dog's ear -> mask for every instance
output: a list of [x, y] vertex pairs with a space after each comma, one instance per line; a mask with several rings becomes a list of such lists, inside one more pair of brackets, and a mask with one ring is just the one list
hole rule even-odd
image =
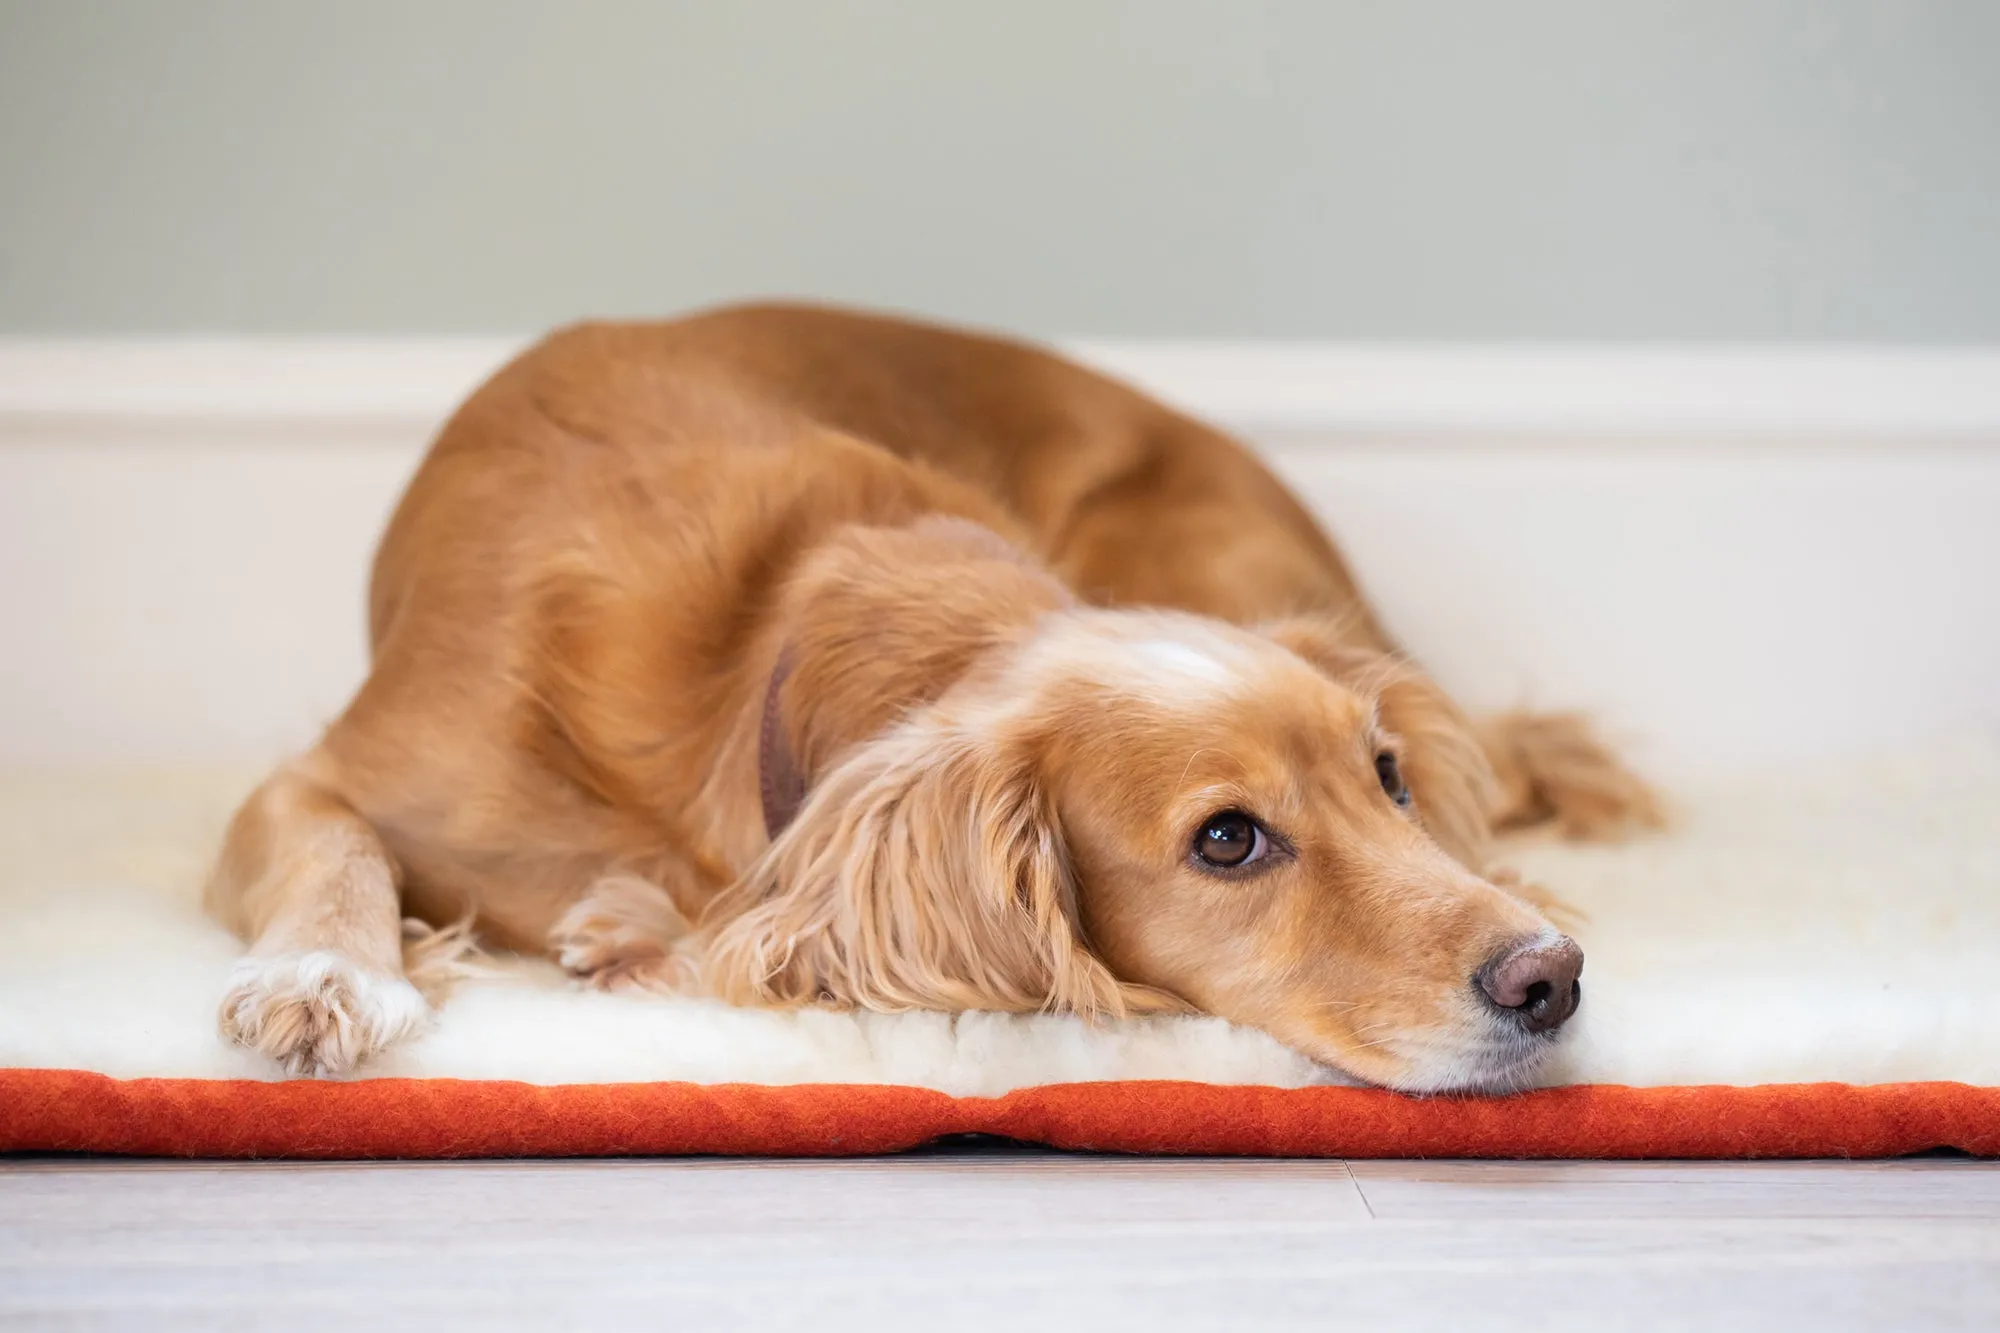
[[1325, 617], [1298, 617], [1260, 625], [1259, 631], [1345, 686], [1377, 700], [1381, 724], [1404, 743], [1403, 772], [1414, 797], [1416, 815], [1435, 840], [1466, 867], [1479, 874], [1486, 867], [1499, 791], [1491, 765], [1473, 724], [1435, 683], [1403, 658], [1344, 642], [1337, 623]]
[[716, 902], [696, 960], [707, 989], [736, 1003], [790, 1005], [826, 1000], [873, 1009], [1038, 1010], [1112, 1015], [1173, 1006], [1157, 993], [1121, 984], [1090, 951], [1077, 924], [1076, 890], [1060, 829], [1038, 780], [1030, 747], [978, 736], [931, 708], [856, 748], [819, 782], [795, 820], [750, 872]]

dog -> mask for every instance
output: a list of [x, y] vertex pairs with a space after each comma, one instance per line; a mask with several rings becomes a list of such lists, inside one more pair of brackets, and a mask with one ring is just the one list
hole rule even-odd
[[1315, 520], [1242, 445], [1111, 380], [1028, 345], [864, 313], [772, 305], [720, 309], [665, 323], [584, 323], [553, 334], [494, 375], [447, 422], [393, 514], [372, 570], [369, 677], [316, 746], [270, 775], [234, 816], [206, 893], [210, 909], [250, 943], [220, 1008], [222, 1033], [301, 1074], [339, 1075], [423, 1026], [429, 1006], [404, 970], [404, 921], [472, 921], [482, 944], [549, 955], [590, 984], [715, 995], [743, 1005], [1067, 1012], [1092, 1016], [1201, 1012], [1248, 1024], [1362, 1081], [1413, 1092], [1526, 1084], [1580, 1000], [1581, 951], [1488, 856], [1496, 830], [1546, 820], [1587, 837], [1658, 819], [1652, 793], [1575, 718], [1514, 716], [1476, 725], [1394, 645]]

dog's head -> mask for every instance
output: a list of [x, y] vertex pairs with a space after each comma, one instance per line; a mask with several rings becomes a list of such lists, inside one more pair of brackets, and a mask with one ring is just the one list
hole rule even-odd
[[768, 1003], [844, 1002], [879, 1008], [1055, 1009], [1108, 1014], [1195, 1009], [1258, 1027], [1327, 1064], [1372, 1082], [1409, 1090], [1512, 1087], [1525, 1081], [1576, 1004], [1580, 952], [1526, 904], [1471, 871], [1484, 830], [1485, 764], [1450, 704], [1425, 683], [1379, 658], [1350, 658], [1309, 623], [1254, 632], [1180, 614], [1067, 608], [1047, 614], [1019, 642], [987, 655], [939, 698], [851, 750], [818, 780], [798, 816], [742, 885], [709, 950], [715, 985], [734, 999]]

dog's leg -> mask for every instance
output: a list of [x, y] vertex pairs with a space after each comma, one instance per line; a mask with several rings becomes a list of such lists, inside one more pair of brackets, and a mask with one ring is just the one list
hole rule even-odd
[[1492, 823], [1498, 832], [1554, 823], [1564, 836], [1581, 839], [1610, 838], [1635, 827], [1657, 828], [1664, 822], [1662, 807], [1655, 793], [1598, 738], [1585, 718], [1572, 714], [1511, 713], [1484, 720], [1478, 727], [1481, 742], [1499, 784], [1500, 797]]
[[296, 769], [283, 769], [265, 782], [235, 815], [207, 891], [210, 909], [252, 944], [232, 973], [218, 1019], [225, 1037], [268, 1055], [294, 1074], [336, 1075], [421, 1027], [428, 1007], [403, 974], [397, 870], [374, 830], [343, 800]]

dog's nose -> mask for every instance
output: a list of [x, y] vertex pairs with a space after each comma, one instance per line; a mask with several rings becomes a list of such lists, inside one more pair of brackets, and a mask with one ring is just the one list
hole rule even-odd
[[1564, 935], [1551, 940], [1544, 935], [1507, 947], [1476, 973], [1477, 984], [1494, 1005], [1516, 1016], [1519, 1023], [1530, 1033], [1554, 1032], [1573, 1015], [1581, 999], [1580, 980], [1584, 954], [1574, 940]]

